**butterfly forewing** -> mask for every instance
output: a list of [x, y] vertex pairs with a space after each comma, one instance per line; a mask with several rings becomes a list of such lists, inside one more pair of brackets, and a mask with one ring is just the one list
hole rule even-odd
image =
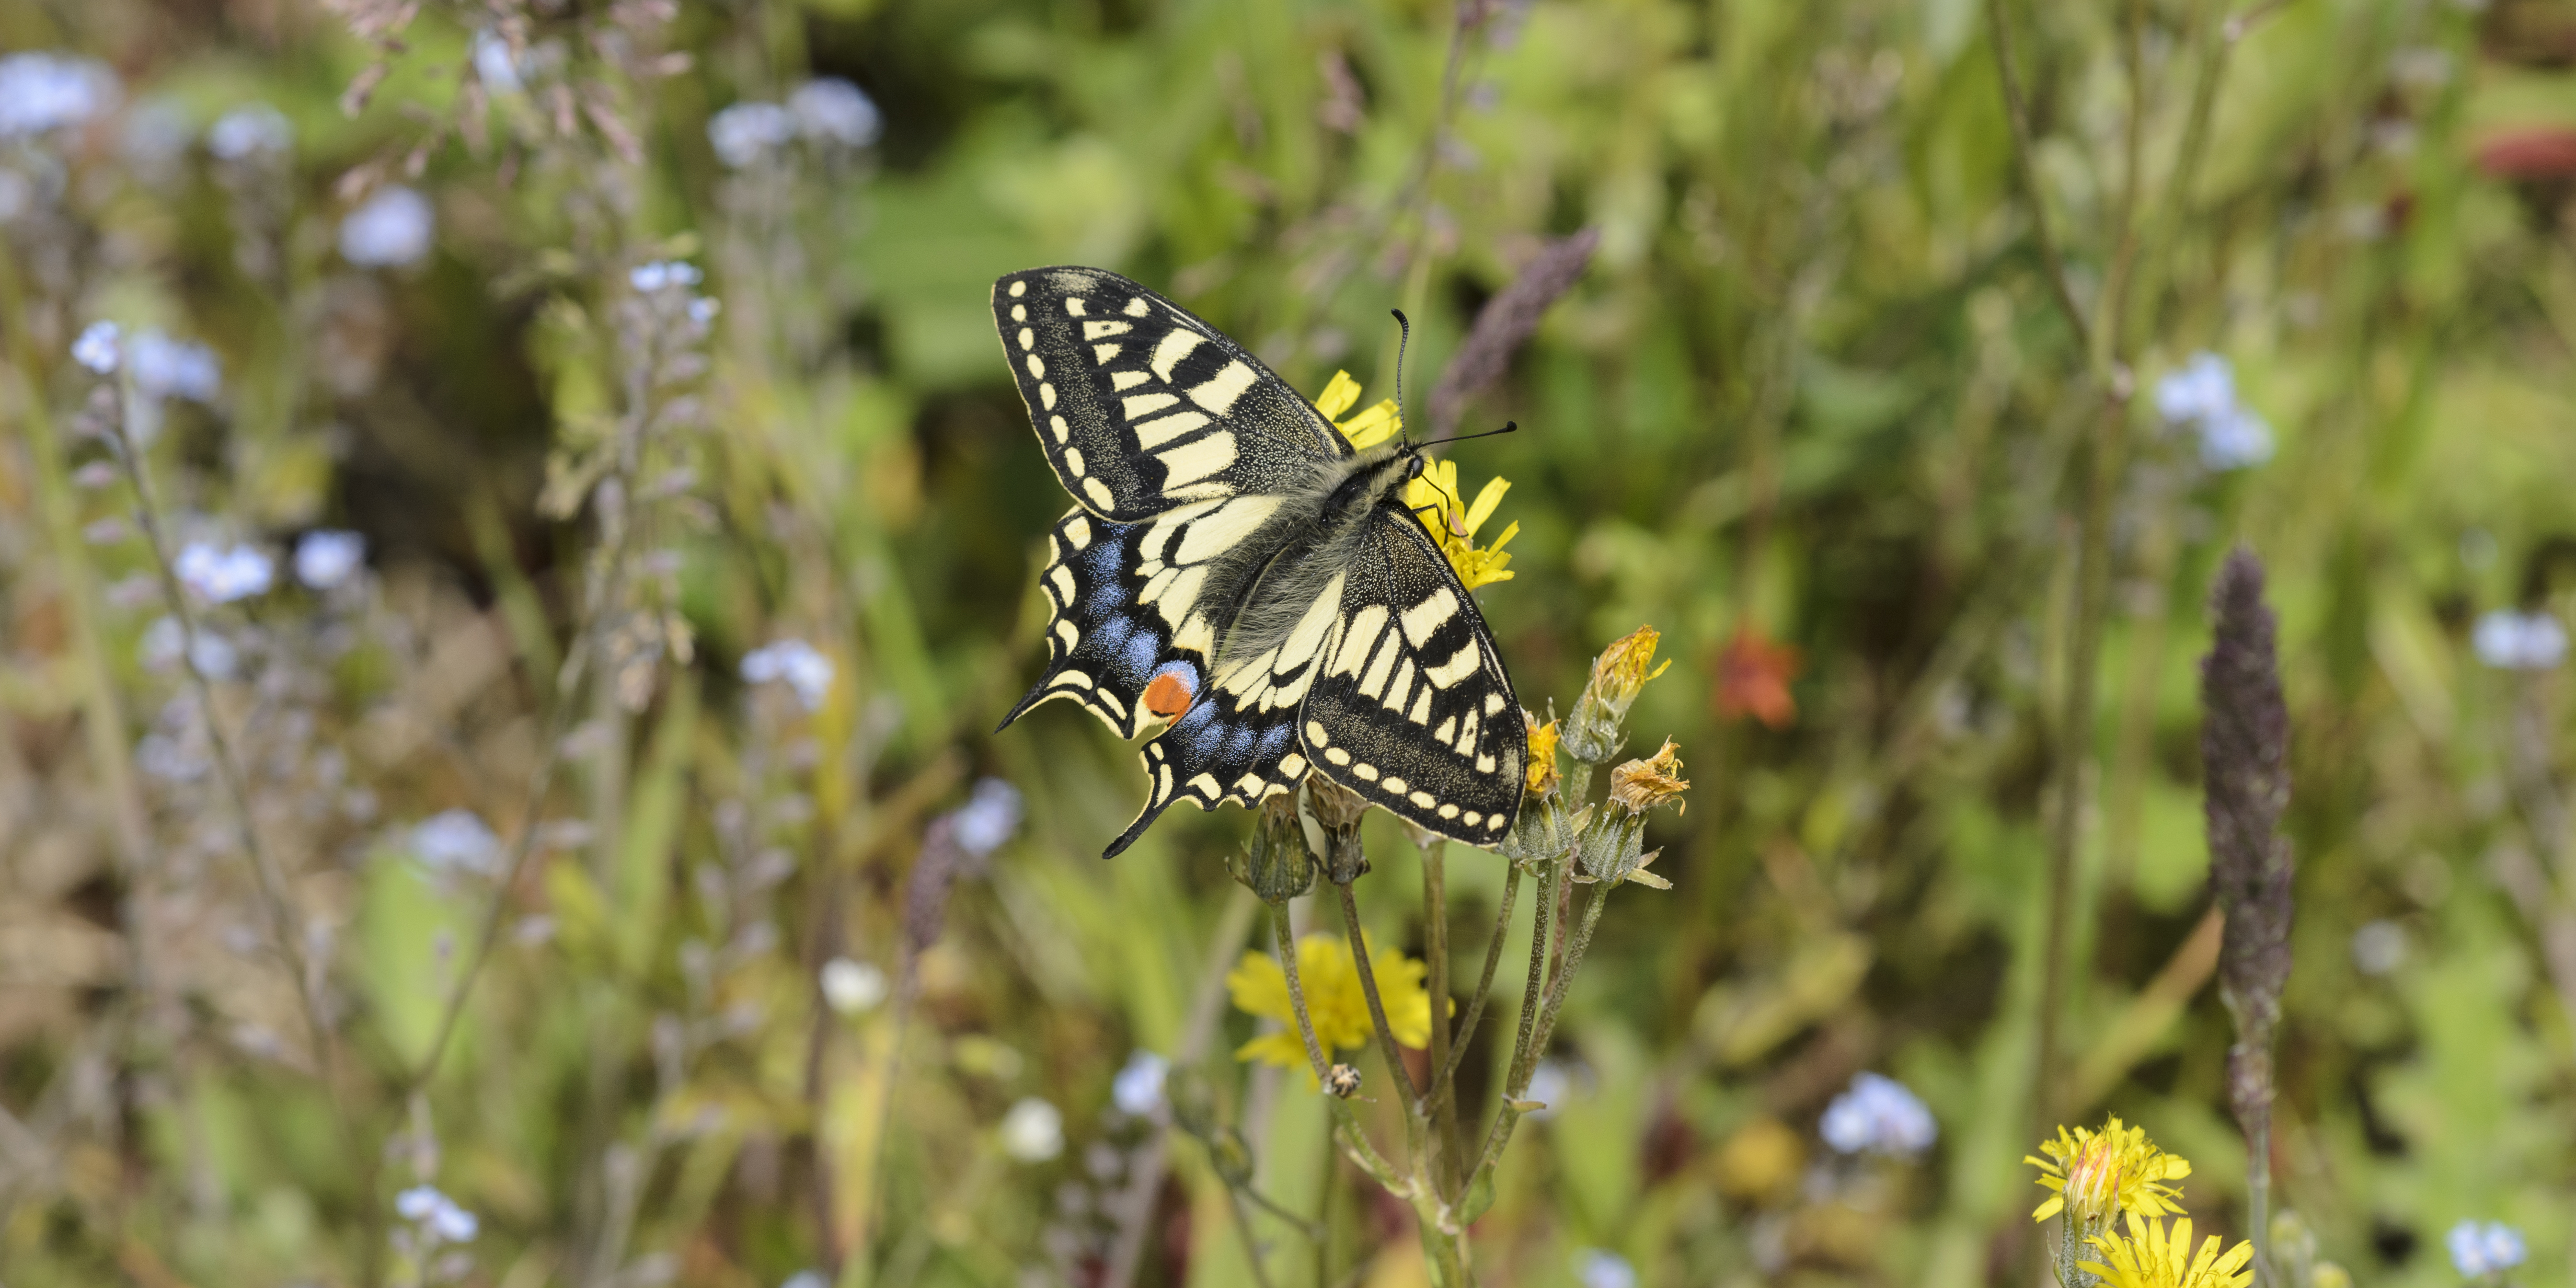
[[1418, 521], [1399, 509], [1381, 508], [1350, 570], [1334, 641], [1305, 697], [1299, 726], [1304, 753], [1317, 769], [1369, 801], [1443, 836], [1489, 847], [1501, 840], [1517, 813], [1523, 789], [1528, 734], [1507, 673], [1475, 604]]
[[1012, 274], [997, 281], [992, 300], [998, 329], [1041, 445], [1065, 488], [1092, 514], [1118, 522], [1138, 521], [1190, 502], [1304, 487], [1316, 461], [1349, 455], [1348, 445], [1305, 400], [1238, 345], [1179, 306], [1119, 275], [1091, 268], [1051, 267]]

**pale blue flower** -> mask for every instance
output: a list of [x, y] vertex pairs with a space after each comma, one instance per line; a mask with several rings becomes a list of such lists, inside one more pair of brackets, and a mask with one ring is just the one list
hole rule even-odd
[[[165, 671], [178, 665], [187, 632], [175, 617], [165, 616], [157, 619], [146, 628], [139, 642], [140, 658], [148, 670]], [[189, 655], [196, 671], [210, 680], [231, 679], [238, 668], [238, 652], [230, 642], [214, 631], [202, 627], [194, 633], [194, 646]]]
[[475, 32], [472, 48], [472, 59], [477, 77], [484, 86], [496, 92], [507, 93], [519, 90], [522, 84], [518, 71], [517, 61], [506, 38], [488, 27]]
[[1617, 1254], [1601, 1248], [1587, 1248], [1576, 1252], [1573, 1263], [1581, 1288], [1637, 1288], [1638, 1276], [1632, 1264]]
[[2556, 617], [2542, 611], [2495, 610], [2483, 615], [2474, 626], [2472, 642], [2475, 653], [2484, 664], [2497, 669], [2535, 671], [2553, 669], [2565, 659], [2568, 643], [2566, 630]]
[[61, 128], [79, 125], [111, 109], [118, 96], [118, 83], [111, 70], [96, 60], [39, 51], [0, 56], [0, 141], [43, 134]]
[[2155, 399], [2159, 413], [2170, 426], [2193, 429], [2199, 436], [2199, 453], [2204, 467], [2222, 473], [2269, 461], [2275, 449], [2270, 425], [2239, 400], [2230, 366], [2224, 358], [2203, 350], [2157, 383]]
[[115, 322], [97, 320], [84, 329], [71, 347], [71, 356], [80, 365], [98, 375], [112, 374], [118, 368], [120, 356], [119, 339], [120, 329]]
[[629, 271], [630, 283], [637, 291], [650, 294], [674, 286], [685, 288], [695, 286], [703, 280], [700, 270], [685, 261], [656, 261], [640, 265]]
[[265, 593], [273, 583], [273, 564], [269, 557], [252, 546], [238, 544], [226, 549], [201, 540], [189, 543], [171, 563], [176, 578], [194, 594], [212, 603], [223, 604]]
[[1875, 1153], [1888, 1156], [1909, 1157], [1927, 1150], [1937, 1137], [1937, 1124], [1923, 1102], [1903, 1084], [1873, 1072], [1863, 1072], [1828, 1106], [1818, 1128], [1826, 1143], [1841, 1154]]
[[787, 105], [799, 131], [809, 139], [860, 149], [874, 143], [882, 132], [882, 115], [872, 100], [852, 82], [835, 76], [806, 81], [790, 95]]
[[707, 128], [709, 140], [719, 159], [728, 167], [739, 169], [750, 166], [794, 137], [798, 121], [788, 110], [774, 103], [747, 100], [727, 107], [710, 118]]
[[2521, 1231], [2502, 1223], [2464, 1220], [2451, 1228], [2446, 1237], [2447, 1250], [2458, 1273], [2472, 1279], [2487, 1277], [2521, 1265], [2526, 1260], [2527, 1250]]
[[261, 153], [285, 154], [293, 148], [294, 133], [291, 123], [276, 109], [264, 103], [251, 103], [231, 110], [217, 120], [209, 130], [207, 137], [208, 149], [219, 160], [240, 161]]
[[1546, 1120], [1554, 1117], [1563, 1109], [1573, 1089], [1573, 1079], [1566, 1065], [1554, 1059], [1542, 1059], [1533, 1070], [1524, 1095], [1523, 1100], [1537, 1103], [1543, 1107], [1528, 1111], [1525, 1116], [1535, 1120]]
[[179, 397], [210, 405], [220, 394], [222, 386], [221, 361], [210, 347], [194, 342], [176, 340], [156, 330], [147, 330], [136, 334], [125, 347], [124, 357], [138, 392], [153, 398]]
[[362, 567], [365, 547], [363, 535], [351, 531], [318, 530], [307, 533], [298, 543], [293, 557], [296, 578], [310, 589], [327, 590], [343, 584]]
[[471, 1242], [479, 1232], [479, 1220], [432, 1186], [423, 1183], [406, 1190], [397, 1196], [396, 1209], [401, 1216], [416, 1223], [436, 1241], [458, 1243]]
[[740, 675], [746, 683], [759, 684], [783, 682], [790, 688], [803, 708], [809, 711], [818, 710], [828, 696], [833, 682], [834, 666], [830, 659], [801, 640], [792, 638], [774, 642], [745, 656], [740, 665]]
[[450, 808], [414, 826], [410, 838], [410, 851], [423, 865], [440, 872], [461, 871], [487, 875], [499, 869], [502, 847], [500, 839], [477, 814], [462, 808]]
[[1168, 1061], [1151, 1051], [1139, 1049], [1132, 1054], [1130, 1059], [1112, 1081], [1113, 1101], [1121, 1111], [1135, 1117], [1148, 1116], [1162, 1101], [1168, 1074]]
[[985, 857], [1010, 839], [1021, 823], [1022, 799], [1018, 790], [1003, 779], [987, 777], [977, 783], [967, 803], [952, 813], [952, 836], [961, 849], [978, 858]]
[[342, 221], [338, 241], [341, 254], [350, 263], [364, 267], [395, 267], [414, 263], [425, 257], [431, 248], [435, 221], [434, 212], [428, 198], [410, 188], [391, 184], [378, 190]]

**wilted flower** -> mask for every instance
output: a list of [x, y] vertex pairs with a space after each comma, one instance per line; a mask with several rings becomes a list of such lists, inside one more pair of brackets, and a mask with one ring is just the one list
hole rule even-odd
[[835, 76], [809, 80], [790, 95], [787, 107], [804, 137], [851, 148], [863, 148], [875, 142], [882, 131], [882, 116], [875, 103], [852, 82]]
[[1112, 1081], [1113, 1101], [1121, 1111], [1135, 1117], [1148, 1116], [1162, 1101], [1169, 1065], [1164, 1058], [1152, 1052], [1139, 1049], [1134, 1054]]
[[342, 221], [338, 241], [342, 256], [352, 264], [364, 267], [396, 267], [415, 263], [427, 255], [431, 247], [435, 221], [433, 208], [427, 198], [411, 188], [390, 184], [377, 191]]
[[2033, 1220], [2043, 1220], [2070, 1208], [2076, 1219], [2089, 1226], [2102, 1224], [2121, 1211], [2143, 1219], [2180, 1214], [2177, 1190], [2166, 1182], [2189, 1176], [2192, 1167], [2186, 1158], [2164, 1152], [2147, 1139], [2143, 1128], [2127, 1127], [2113, 1114], [2099, 1133], [2079, 1126], [2071, 1134], [2061, 1125], [2055, 1139], [2041, 1142], [2040, 1149], [2047, 1159], [2026, 1155], [2024, 1161], [2041, 1169], [2037, 1183], [2055, 1193], [2033, 1212]]
[[1633, 813], [1642, 813], [1666, 803], [1673, 803], [1686, 811], [1686, 804], [1679, 799], [1691, 784], [1679, 777], [1682, 767], [1676, 742], [1668, 737], [1657, 753], [1649, 759], [1632, 759], [1613, 768], [1610, 795], [1612, 800]]
[[[140, 640], [140, 657], [147, 669], [162, 671], [178, 665], [186, 632], [176, 617], [165, 616], [157, 619], [146, 628]], [[233, 677], [238, 664], [238, 653], [231, 643], [213, 631], [198, 629], [190, 658], [196, 671], [210, 680], [223, 680]]]
[[273, 585], [273, 566], [269, 557], [250, 545], [236, 545], [223, 550], [208, 542], [190, 542], [172, 562], [173, 574], [190, 592], [212, 603], [222, 604], [264, 593]]
[[471, 1213], [466, 1211], [434, 1187], [424, 1184], [403, 1191], [396, 1199], [396, 1210], [405, 1219], [418, 1223], [423, 1231], [437, 1241], [457, 1243], [471, 1242], [479, 1231], [479, 1220]]
[[798, 121], [787, 109], [771, 102], [747, 101], [730, 105], [711, 116], [707, 128], [709, 139], [720, 161], [729, 167], [738, 169], [750, 166], [772, 150], [793, 139]]
[[94, 60], [38, 51], [18, 53], [0, 59], [0, 141], [43, 134], [54, 129], [78, 125], [110, 109], [118, 96], [117, 80], [105, 65]]
[[1586, 1248], [1574, 1254], [1573, 1265], [1581, 1288], [1637, 1288], [1638, 1276], [1632, 1264], [1618, 1254], [1599, 1248]]
[[211, 349], [199, 343], [175, 340], [154, 329], [137, 333], [125, 347], [124, 357], [137, 390], [150, 398], [179, 397], [202, 403], [211, 404], [220, 394], [222, 381], [220, 361]]
[[1016, 832], [1022, 816], [1022, 799], [1018, 790], [1005, 780], [986, 776], [977, 782], [968, 801], [951, 814], [953, 838], [960, 849], [977, 858], [989, 856]]
[[2192, 1224], [2188, 1218], [2177, 1219], [2169, 1226], [2133, 1211], [2127, 1216], [2125, 1233], [2096, 1235], [2087, 1241], [2100, 1255], [2100, 1261], [2079, 1261], [2078, 1268], [2099, 1276], [2107, 1288], [2249, 1288], [2253, 1281], [2251, 1244], [2242, 1240], [2222, 1254], [2220, 1237], [2211, 1235], [2194, 1251], [2191, 1244]]
[[309, 588], [323, 590], [335, 588], [346, 582], [362, 565], [365, 547], [363, 535], [352, 531], [316, 530], [307, 533], [299, 540], [294, 553], [294, 569], [298, 580]]
[[83, 367], [99, 375], [112, 374], [118, 366], [120, 354], [119, 347], [120, 328], [113, 321], [96, 321], [87, 326], [76, 339], [70, 350], [72, 358]]
[[2472, 643], [2476, 655], [2485, 665], [2498, 669], [2535, 671], [2556, 668], [2565, 658], [2568, 643], [2565, 629], [2556, 617], [2544, 611], [2519, 612], [2502, 609], [2483, 614], [2474, 627]]
[[477, 814], [462, 808], [450, 808], [414, 826], [409, 840], [412, 855], [427, 867], [437, 871], [463, 871], [487, 875], [499, 868], [502, 846], [499, 838]]
[[829, 694], [834, 676], [834, 666], [830, 659], [801, 640], [792, 638], [778, 641], [747, 654], [740, 663], [740, 675], [748, 684], [783, 682], [792, 690], [801, 706], [810, 711], [819, 709]]
[[835, 1012], [846, 1015], [865, 1013], [882, 1003], [888, 992], [888, 982], [884, 972], [877, 967], [837, 955], [823, 965], [819, 978], [820, 987], [827, 1005]]
[[1827, 1144], [1842, 1154], [1874, 1153], [1900, 1157], [1917, 1155], [1928, 1149], [1937, 1137], [1937, 1126], [1926, 1105], [1902, 1083], [1871, 1071], [1857, 1074], [1848, 1089], [1829, 1103], [1818, 1130]]
[[[1299, 982], [1315, 1034], [1328, 1060], [1335, 1051], [1363, 1045], [1375, 1031], [1349, 943], [1339, 935], [1317, 932], [1297, 941]], [[1235, 1006], [1252, 1015], [1282, 1021], [1284, 1029], [1253, 1038], [1235, 1051], [1238, 1059], [1262, 1061], [1285, 1068], [1311, 1069], [1282, 968], [1273, 956], [1248, 951], [1225, 979]], [[1424, 986], [1426, 966], [1399, 951], [1370, 947], [1371, 963], [1390, 1028], [1398, 1043], [1411, 1047], [1426, 1046], [1430, 1033], [1430, 1001]]]
[[2497, 1274], [2523, 1264], [2527, 1255], [2526, 1244], [2520, 1231], [2503, 1223], [2463, 1220], [2446, 1234], [2446, 1246], [2456, 1271], [2464, 1277], [2475, 1279]]
[[2227, 471], [2261, 463], [2273, 455], [2271, 429], [2261, 418], [2239, 402], [2228, 362], [2217, 355], [2205, 351], [2195, 354], [2184, 367], [2164, 377], [2157, 385], [2156, 401], [2159, 412], [2171, 426], [2194, 428], [2199, 434], [2202, 464], [2215, 471]]
[[1016, 1102], [1007, 1112], [999, 1128], [1000, 1143], [1004, 1152], [1016, 1160], [1032, 1163], [1049, 1161], [1061, 1154], [1064, 1144], [1061, 1113], [1057, 1108], [1043, 1099], [1029, 1097]]
[[261, 153], [283, 154], [292, 150], [294, 135], [292, 125], [282, 113], [265, 103], [251, 103], [231, 110], [218, 119], [208, 131], [207, 140], [208, 150], [220, 160], [240, 161]]

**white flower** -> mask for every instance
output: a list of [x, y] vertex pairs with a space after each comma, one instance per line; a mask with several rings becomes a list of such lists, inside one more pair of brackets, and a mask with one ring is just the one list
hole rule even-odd
[[105, 375], [113, 373], [119, 364], [119, 328], [115, 322], [97, 320], [84, 329], [71, 347], [71, 355], [76, 362], [96, 374]]
[[338, 242], [342, 256], [352, 264], [369, 267], [391, 267], [411, 264], [425, 257], [431, 248], [435, 219], [429, 199], [406, 186], [390, 185], [378, 190], [342, 221]]
[[2553, 616], [2543, 611], [2521, 612], [2496, 609], [2480, 617], [2473, 631], [2473, 650], [2484, 664], [2497, 669], [2539, 671], [2555, 668], [2565, 657], [2568, 642], [2565, 627]]
[[703, 280], [701, 272], [694, 266], [684, 261], [658, 261], [639, 265], [630, 271], [630, 283], [637, 291], [650, 294], [671, 286], [690, 287], [697, 285]]
[[318, 530], [305, 534], [297, 544], [294, 555], [294, 568], [298, 581], [310, 588], [325, 591], [341, 585], [362, 567], [365, 545], [363, 535], [352, 531]]
[[410, 838], [411, 854], [426, 866], [439, 871], [463, 871], [488, 874], [498, 869], [502, 849], [500, 839], [473, 811], [453, 807], [414, 826]]
[[1857, 1154], [1865, 1151], [1891, 1156], [1913, 1156], [1929, 1148], [1937, 1136], [1937, 1126], [1925, 1104], [1901, 1083], [1872, 1072], [1861, 1072], [1846, 1091], [1829, 1104], [1818, 1129], [1827, 1144], [1842, 1154]]
[[219, 118], [209, 130], [207, 137], [209, 151], [218, 159], [238, 162], [263, 152], [283, 154], [292, 150], [294, 136], [292, 125], [278, 110], [264, 103], [251, 103], [234, 109]]
[[783, 682], [792, 690], [801, 706], [810, 711], [819, 709], [830, 692], [835, 668], [830, 659], [801, 640], [791, 638], [772, 643], [745, 656], [740, 665], [741, 678], [752, 684]]
[[79, 124], [112, 108], [118, 94], [117, 80], [105, 65], [94, 60], [39, 51], [19, 53], [0, 58], [0, 141], [41, 134], [55, 129]]
[[[187, 633], [175, 617], [163, 616], [147, 627], [140, 640], [139, 651], [143, 664], [153, 671], [165, 671], [177, 665]], [[234, 676], [238, 663], [238, 653], [231, 643], [215, 632], [201, 628], [195, 632], [195, 642], [189, 656], [197, 672], [211, 680], [225, 680]]]
[[1615, 1253], [1599, 1248], [1589, 1248], [1579, 1251], [1574, 1258], [1574, 1265], [1581, 1288], [1637, 1288], [1638, 1277], [1634, 1267], [1624, 1258]]
[[821, 968], [819, 982], [827, 1005], [835, 1012], [846, 1015], [864, 1013], [882, 1003], [888, 992], [888, 982], [883, 971], [875, 966], [836, 955]]
[[852, 82], [835, 76], [806, 81], [790, 95], [787, 106], [799, 130], [806, 138], [852, 148], [863, 148], [875, 142], [883, 129], [881, 113], [871, 99]]
[[2369, 922], [2356, 929], [2351, 940], [2350, 950], [2356, 968], [2366, 975], [2388, 976], [2403, 965], [2408, 949], [2407, 939], [2403, 927], [2392, 921], [2381, 919]]
[[273, 581], [273, 564], [267, 555], [248, 545], [238, 545], [222, 550], [210, 543], [197, 540], [184, 548], [172, 563], [174, 576], [192, 592], [211, 603], [223, 604], [267, 592]]
[[2522, 1264], [2527, 1254], [2523, 1237], [2517, 1229], [2499, 1222], [2481, 1223], [2465, 1219], [2453, 1227], [2446, 1236], [2446, 1245], [2455, 1268], [2462, 1276], [2474, 1279], [2496, 1274]]
[[485, 28], [475, 32], [472, 47], [472, 59], [477, 77], [487, 88], [497, 92], [513, 92], [522, 88], [516, 61], [507, 40], [491, 29]]
[[1148, 1116], [1161, 1102], [1168, 1073], [1168, 1062], [1153, 1052], [1139, 1049], [1113, 1079], [1113, 1101], [1121, 1111], [1136, 1117]]
[[479, 1220], [432, 1186], [424, 1184], [403, 1191], [396, 1199], [396, 1212], [406, 1219], [418, 1223], [434, 1240], [458, 1243], [471, 1242], [479, 1232]]
[[125, 349], [125, 359], [138, 391], [153, 398], [180, 397], [210, 405], [220, 394], [222, 385], [221, 362], [211, 349], [199, 343], [175, 340], [156, 330], [146, 330], [135, 335]]
[[1537, 1120], [1552, 1119], [1565, 1105], [1571, 1094], [1573, 1083], [1569, 1070], [1561, 1061], [1543, 1058], [1532, 1072], [1523, 1099], [1541, 1104], [1543, 1108], [1528, 1111], [1527, 1117]]
[[1061, 1115], [1055, 1106], [1042, 1099], [1031, 1097], [1018, 1101], [1007, 1112], [999, 1128], [1000, 1144], [1005, 1153], [1016, 1160], [1032, 1163], [1049, 1161], [1061, 1154], [1064, 1144]]
[[2171, 426], [2193, 428], [2199, 435], [2202, 464], [2213, 471], [2226, 472], [2262, 463], [2274, 454], [2273, 436], [2268, 423], [2238, 400], [2231, 369], [2224, 358], [2204, 350], [2158, 382], [2155, 395], [2158, 412]]
[[774, 103], [747, 101], [734, 104], [716, 113], [707, 124], [708, 137], [719, 159], [728, 167], [739, 169], [752, 165], [770, 151], [788, 142], [794, 135], [798, 123], [789, 111]]

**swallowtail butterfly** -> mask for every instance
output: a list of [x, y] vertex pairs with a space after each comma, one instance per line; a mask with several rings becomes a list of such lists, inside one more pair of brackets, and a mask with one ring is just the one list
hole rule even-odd
[[1163, 726], [1141, 749], [1149, 795], [1138, 817], [1104, 852], [1116, 856], [1173, 802], [1254, 804], [1318, 772], [1391, 812], [1448, 838], [1490, 848], [1509, 830], [1522, 797], [1528, 735], [1509, 677], [1475, 602], [1401, 494], [1424, 464], [1419, 446], [1400, 440], [1357, 451], [1308, 401], [1237, 344], [1181, 307], [1128, 279], [1096, 268], [1046, 267], [1001, 277], [991, 295], [997, 327], [1042, 449], [1076, 506], [1054, 525], [1041, 584], [1050, 606], [1048, 666], [1002, 727], [1049, 698], [1075, 699], [1128, 739]]

